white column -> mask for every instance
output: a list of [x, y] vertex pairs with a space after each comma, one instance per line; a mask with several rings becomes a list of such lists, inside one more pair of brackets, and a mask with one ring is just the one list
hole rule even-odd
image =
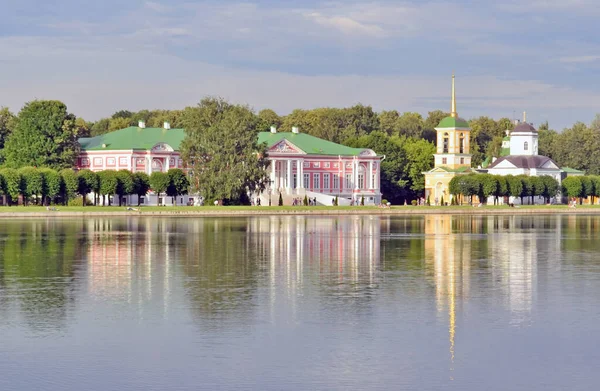
[[165, 172], [167, 172], [169, 170], [170, 166], [170, 156], [167, 156], [165, 159]]
[[272, 183], [271, 186], [273, 190], [276, 186], [277, 185], [275, 181], [276, 181], [276, 160], [271, 160], [271, 173], [270, 178]]
[[299, 189], [303, 189], [304, 187], [304, 182], [303, 178], [304, 176], [303, 163], [304, 163], [302, 159], [298, 159], [297, 162], [297, 171], [296, 169], [298, 181], [297, 183]]
[[373, 190], [372, 189], [374, 188], [373, 177], [373, 161], [372, 159], [369, 163], [369, 175], [368, 177], [369, 189]]
[[359, 188], [358, 178], [359, 172], [359, 164], [358, 160], [355, 160], [354, 163], [353, 171], [354, 175], [354, 188], [358, 190]]
[[293, 160], [289, 159], [287, 161], [287, 185], [286, 187], [288, 191], [288, 193], [291, 193], [292, 185], [293, 185], [292, 180], [292, 161]]
[[146, 157], [147, 167], [146, 166], [147, 174], [150, 175], [151, 175], [152, 171], [152, 156], [150, 155]]

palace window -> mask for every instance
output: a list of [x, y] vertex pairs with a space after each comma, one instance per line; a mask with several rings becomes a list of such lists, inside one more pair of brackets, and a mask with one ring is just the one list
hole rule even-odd
[[372, 188], [375, 189], [377, 188], [376, 181], [376, 176], [374, 173], [372, 176]]
[[528, 141], [524, 142], [524, 151], [528, 151], [528, 142], [526, 142]]
[[358, 176], [358, 188], [360, 189], [364, 189], [364, 175], [363, 173], [359, 173]]
[[293, 184], [292, 188], [295, 188], [293, 189], [297, 188], [297, 174], [293, 174]]
[[325, 189], [329, 189], [330, 187], [330, 174], [324, 174], [323, 177], [323, 188]]
[[304, 188], [309, 188], [310, 176], [310, 174], [306, 173], [303, 176], [303, 184]]
[[318, 174], [313, 174], [313, 189], [319, 189], [320, 181], [320, 175]]
[[347, 189], [351, 189], [352, 187], [352, 174], [346, 174], [345, 179], [345, 188]]
[[339, 176], [335, 174], [333, 174], [333, 189], [339, 189]]
[[464, 153], [465, 149], [465, 141], [464, 134], [462, 133], [460, 134], [459, 149], [459, 153]]
[[314, 162], [313, 165], [314, 168], [320, 168], [320, 162]]
[[442, 158], [442, 164], [445, 165], [447, 164], [447, 158]]
[[443, 140], [443, 153], [448, 153], [449, 151], [449, 137], [448, 133], [444, 133]]
[[460, 160], [460, 164], [464, 164], [464, 158], [461, 157]]
[[325, 162], [324, 165], [325, 168], [330, 168], [330, 163], [329, 162]]

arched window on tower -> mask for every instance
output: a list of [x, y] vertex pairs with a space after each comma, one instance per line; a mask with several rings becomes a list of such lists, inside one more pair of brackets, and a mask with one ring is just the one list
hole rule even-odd
[[463, 154], [465, 150], [465, 142], [464, 133], [462, 133], [460, 134], [459, 145], [459, 153]]
[[527, 141], [525, 141], [524, 144], [524, 151], [528, 151], [528, 146], [529, 146]]
[[448, 133], [444, 133], [443, 138], [443, 153], [448, 153], [449, 151], [449, 137]]

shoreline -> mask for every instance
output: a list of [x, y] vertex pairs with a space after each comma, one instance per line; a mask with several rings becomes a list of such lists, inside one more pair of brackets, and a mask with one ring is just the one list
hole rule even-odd
[[389, 209], [376, 208], [336, 209], [259, 209], [227, 209], [230, 207], [221, 207], [217, 209], [201, 210], [183, 210], [101, 211], [42, 211], [10, 211], [4, 210], [0, 211], [0, 220], [19, 218], [74, 218], [97, 217], [226, 217], [279, 216], [291, 216], [295, 215], [312, 216], [374, 215], [379, 216], [411, 216], [445, 214], [450, 215], [513, 215], [552, 214], [583, 214], [600, 215], [600, 208], [586, 207], [573, 209], [566, 206], [562, 208], [534, 207], [512, 208], [475, 208], [461, 207], [457, 208], [447, 207], [396, 207]]

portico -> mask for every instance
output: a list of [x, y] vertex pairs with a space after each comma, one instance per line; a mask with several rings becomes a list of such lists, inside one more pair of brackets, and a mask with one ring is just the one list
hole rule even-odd
[[336, 198], [359, 203], [363, 196], [367, 204], [377, 204], [382, 200], [379, 185], [381, 157], [370, 149], [352, 148], [320, 139], [309, 135], [300, 133], [298, 128], [293, 128], [292, 132], [278, 132], [273, 127], [270, 132], [264, 132], [259, 135], [259, 142], [266, 142], [269, 148], [268, 155], [271, 162], [269, 169], [270, 177], [268, 192], [272, 194], [295, 195], [322, 198], [322, 204], [330, 204], [331, 199]]

